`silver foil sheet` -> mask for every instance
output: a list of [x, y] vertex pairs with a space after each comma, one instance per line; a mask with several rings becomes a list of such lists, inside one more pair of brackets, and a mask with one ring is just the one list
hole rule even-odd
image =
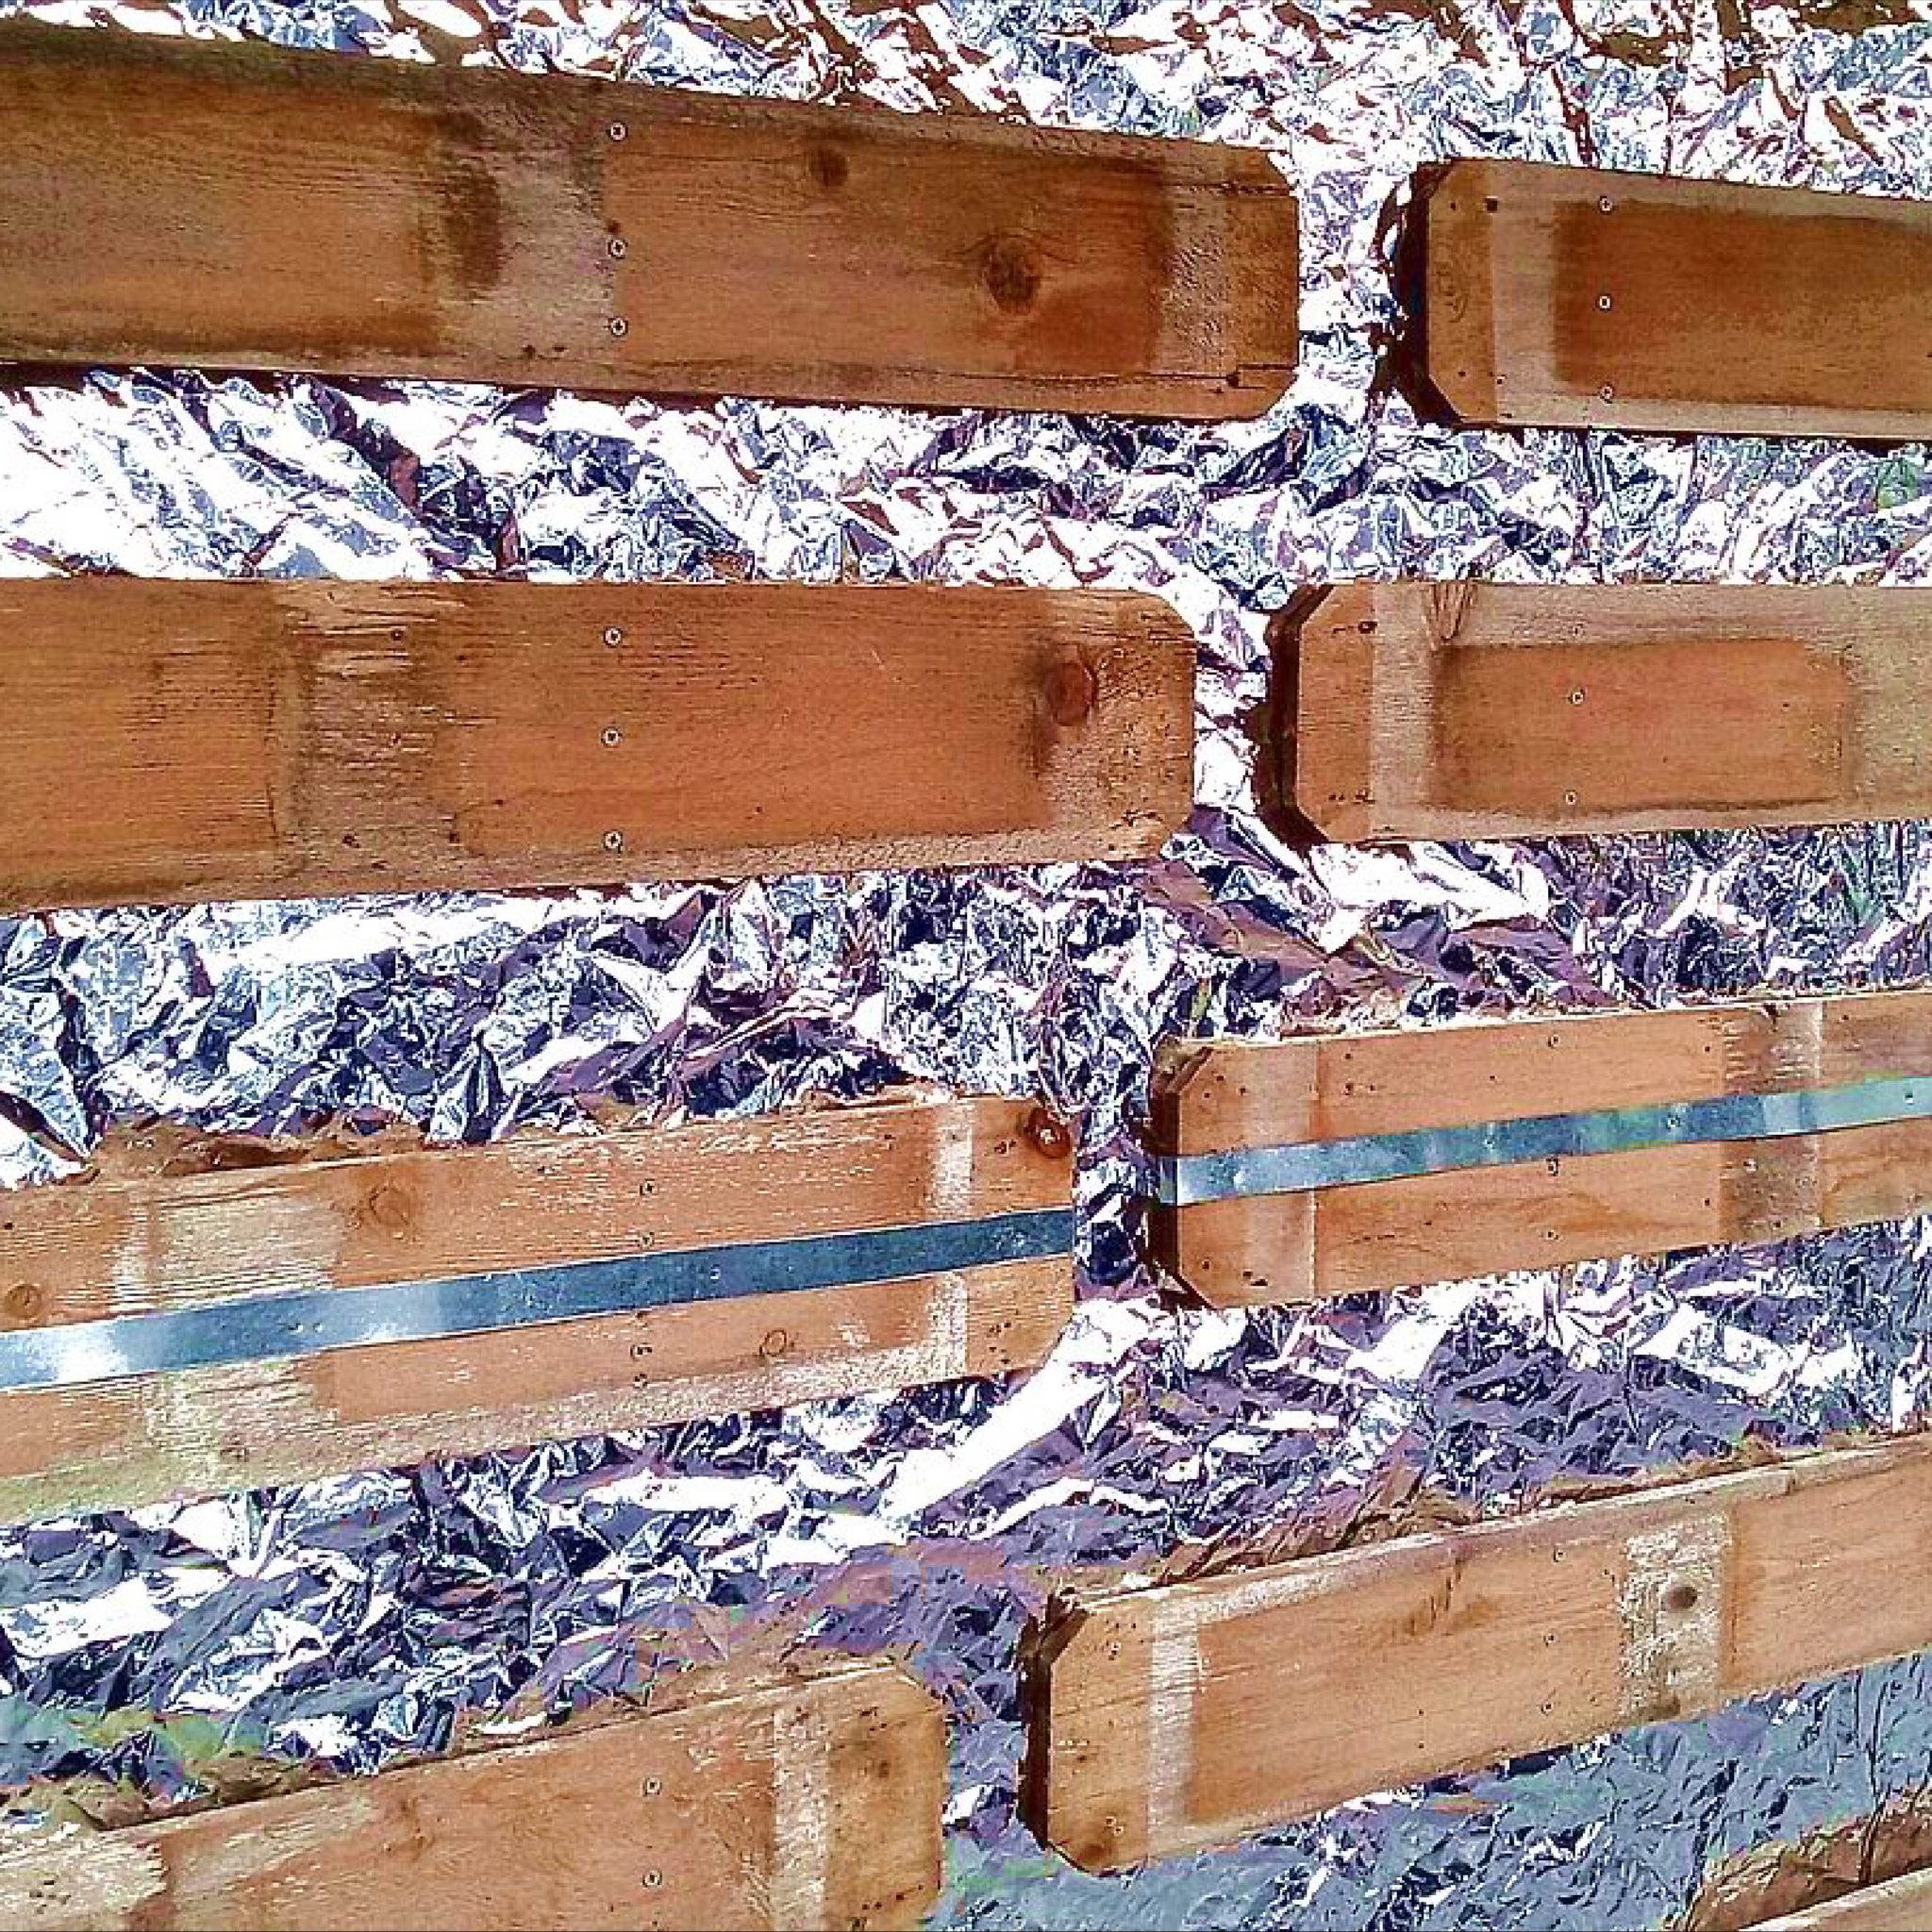
[[956, 1726], [946, 1923], [990, 1926], [1624, 1927], [1681, 1910], [1707, 1862], [1932, 1777], [1932, 1666], [1916, 1661], [1415, 1790], [1378, 1795], [1241, 1848], [1093, 1880], [1046, 1856], [1014, 1824], [1016, 1636], [1054, 1575], [1252, 1540], [1308, 1548], [1388, 1511], [1503, 1511], [1549, 1488], [1925, 1415], [1931, 1227], [1922, 1222], [1651, 1263], [1621, 1261], [1254, 1315], [1174, 1312], [1134, 1261], [1139, 1126], [1154, 1043], [1179, 1029], [1255, 1034], [1496, 1012], [1903, 984], [1927, 978], [1932, 848], [1926, 826], [1295, 853], [1257, 823], [1241, 720], [1262, 697], [1264, 614], [1307, 582], [1360, 575], [1923, 582], [1932, 557], [1927, 454], [1802, 441], [1456, 433], [1419, 425], [1387, 379], [1392, 230], [1410, 170], [1448, 154], [1504, 154], [1932, 197], [1932, 26], [1911, 0], [623, 0], [71, 3], [31, 9], [81, 26], [269, 38], [371, 57], [475, 62], [1266, 145], [1296, 182], [1304, 211], [1304, 367], [1265, 421], [1207, 429], [1041, 416], [627, 403], [445, 386], [96, 373], [0, 397], [0, 569], [16, 574], [924, 579], [1140, 588], [1169, 597], [1201, 636], [1197, 816], [1150, 866], [104, 912], [0, 922], [0, 1179], [26, 1185], [73, 1168], [113, 1120], [156, 1116], [231, 1130], [404, 1117], [443, 1139], [487, 1139], [608, 1094], [664, 1114], [757, 1111], [914, 1078], [1049, 1099], [1081, 1123], [1081, 1311], [1050, 1363], [1023, 1382], [949, 1386], [0, 1534], [0, 1783], [93, 1773], [169, 1799], [260, 1753], [369, 1770], [506, 1709], [565, 1706], [758, 1642], [906, 1648]]

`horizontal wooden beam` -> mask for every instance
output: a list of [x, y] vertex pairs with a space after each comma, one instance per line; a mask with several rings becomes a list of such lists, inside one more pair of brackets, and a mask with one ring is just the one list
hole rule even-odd
[[[1158, 1260], [1204, 1300], [1218, 1306], [1291, 1302], [1624, 1255], [1728, 1242], [1754, 1242], [1904, 1216], [1932, 1206], [1932, 1120], [1914, 1118], [1770, 1138], [1691, 1140], [1480, 1165], [1151, 1208], [1150, 1235]], [[1262, 1042], [1184, 1042], [1166, 1049], [1156, 1075], [1152, 1144], [1158, 1157], [1186, 1157], [1536, 1119], [1842, 1088], [1887, 1076], [1932, 1074], [1932, 993], [1903, 992], [1467, 1024]]]
[[1759, 1932], [1932, 1932], [1932, 1871], [1923, 1870], [1842, 1893], [1800, 1912], [1759, 1922]]
[[1125, 593], [907, 587], [181, 582], [92, 578], [0, 584], [0, 908], [442, 888], [506, 888], [809, 870], [1101, 859], [1153, 853], [1191, 808], [1193, 641], [1164, 604]]
[[158, 363], [853, 402], [1091, 410], [1205, 418], [1257, 415], [1282, 392], [1295, 359], [1294, 208], [1286, 181], [1259, 151], [1025, 127], [974, 117], [821, 108], [589, 80], [13, 25], [0, 33], [0, 357], [35, 363]]
[[767, 1688], [700, 1697], [675, 1710], [577, 1721], [531, 1740], [97, 1832], [71, 1828], [0, 1852], [0, 1922], [35, 1932], [112, 1927], [147, 1932], [332, 1932], [406, 1926], [482, 1932], [592, 1924], [651, 1932], [702, 1929], [917, 1926], [939, 1893], [947, 1756], [945, 1718], [936, 1701], [893, 1664], [849, 1662]]
[[1932, 724], [1922, 697], [1932, 670], [1932, 592], [1841, 587], [1573, 586], [1554, 588], [1467, 583], [1348, 584], [1282, 614], [1274, 631], [1281, 790], [1301, 819], [1334, 840], [1474, 839], [1627, 830], [1866, 821], [1932, 815]]
[[1924, 291], [1932, 279], [1932, 207], [1897, 200], [1496, 160], [1459, 159], [1418, 185], [1423, 307], [1423, 370], [1427, 383], [1458, 419], [1472, 424], [1915, 439], [1932, 431], [1932, 359], [1924, 353]]
[[[345, 1149], [276, 1142], [120, 1148], [80, 1178], [0, 1194], [0, 1346], [109, 1320], [226, 1308], [230, 1324], [271, 1309], [271, 1298], [698, 1253], [1069, 1208], [1071, 1158], [1066, 1129], [1022, 1103], [920, 1097], [725, 1122], [589, 1135], [526, 1135], [487, 1147]], [[1072, 1257], [1066, 1253], [836, 1285], [828, 1286], [696, 1300], [429, 1339], [382, 1341], [147, 1373], [115, 1373], [117, 1341], [97, 1378], [0, 1391], [0, 1517], [15, 1520], [200, 1494], [1024, 1368], [1044, 1357], [1072, 1309]]]
[[1228, 1842], [1361, 1796], [1797, 1685], [1932, 1646], [1932, 1600], [1917, 1582], [1932, 1540], [1932, 1440], [1923, 1438], [1809, 1457], [1176, 1585], [1071, 1594], [1028, 1636], [1025, 1697], [1029, 1749], [1023, 1804], [1034, 1830], [1082, 1866], [1105, 1870]]

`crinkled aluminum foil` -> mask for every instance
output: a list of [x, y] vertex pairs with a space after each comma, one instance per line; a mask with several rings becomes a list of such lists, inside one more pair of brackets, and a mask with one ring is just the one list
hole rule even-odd
[[908, 1643], [956, 1724], [948, 1922], [986, 1925], [1627, 1927], [1681, 1910], [1707, 1862], [1932, 1775], [1932, 1666], [1916, 1661], [1343, 1809], [1249, 1845], [1100, 1881], [1046, 1857], [1014, 1824], [1014, 1638], [1051, 1574], [1265, 1530], [1289, 1544], [1402, 1502], [1502, 1508], [1547, 1485], [1923, 1417], [1928, 1407], [1926, 1222], [1646, 1264], [1625, 1261], [1246, 1316], [1167, 1312], [1133, 1261], [1134, 1130], [1159, 1036], [1903, 983], [1927, 977], [1932, 853], [1926, 826], [1291, 853], [1257, 823], [1240, 720], [1263, 694], [1262, 618], [1298, 585], [1354, 575], [1922, 582], [1932, 556], [1927, 455], [1814, 442], [1454, 433], [1417, 425], [1377, 360], [1396, 321], [1387, 268], [1395, 211], [1413, 166], [1451, 153], [1500, 153], [1932, 197], [1932, 30], [1912, 0], [399, 0], [73, 2], [32, 10], [82, 25], [266, 36], [291, 43], [1250, 142], [1278, 155], [1304, 205], [1304, 368], [1266, 421], [1205, 429], [1049, 417], [626, 403], [438, 386], [98, 374], [0, 400], [0, 567], [14, 574], [849, 577], [1110, 585], [1167, 595], [1201, 635], [1199, 813], [1159, 865], [1090, 869], [76, 914], [0, 923], [0, 1178], [27, 1184], [71, 1168], [114, 1118], [155, 1114], [227, 1129], [294, 1126], [328, 1111], [410, 1118], [440, 1137], [487, 1138], [606, 1092], [666, 1111], [753, 1111], [910, 1076], [1052, 1099], [1082, 1119], [1083, 1307], [1054, 1359], [1027, 1381], [927, 1390], [0, 1534], [0, 1780], [94, 1772], [180, 1793], [226, 1752], [319, 1756], [359, 1770], [447, 1740], [459, 1713], [585, 1697], [774, 1629], [860, 1648]]

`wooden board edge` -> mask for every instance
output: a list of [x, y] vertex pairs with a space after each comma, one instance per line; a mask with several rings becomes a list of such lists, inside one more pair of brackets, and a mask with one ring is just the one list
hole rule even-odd
[[[795, 1921], [801, 1927], [912, 1928], [923, 1923], [943, 1889], [943, 1812], [949, 1787], [948, 1718], [940, 1699], [896, 1657], [795, 1652], [783, 1666], [731, 1683], [727, 1668], [692, 1674], [700, 1684], [673, 1680], [668, 1698], [639, 1704], [608, 1700], [539, 1733], [492, 1738], [474, 1731], [442, 1753], [410, 1756], [372, 1774], [325, 1775], [291, 1765], [292, 1786], [227, 1803], [203, 1800], [125, 1824], [100, 1827], [70, 1816], [0, 1845], [0, 1915], [22, 1925], [142, 1923], [171, 1884], [164, 1846], [190, 1830], [199, 1837], [219, 1818], [224, 1846], [261, 1828], [285, 1831], [313, 1818], [325, 1831], [340, 1800], [397, 1778], [417, 1789], [453, 1765], [485, 1757], [554, 1760], [590, 1735], [623, 1726], [731, 1720], [769, 1709], [774, 1722], [789, 1708], [805, 1721], [780, 1727], [771, 1773], [775, 1787], [796, 1779], [805, 1802], [777, 1807], [774, 1868], [765, 1878], [803, 1877], [781, 1901], [772, 1882], [771, 1910], [817, 1906]], [[881, 1899], [867, 1857], [873, 1841], [839, 1816], [842, 1790], [832, 1772], [841, 1746], [884, 1728], [903, 1733], [913, 1748], [898, 1756], [927, 1774], [924, 1790], [909, 1790], [895, 1777], [891, 1799], [896, 1809], [913, 1804], [924, 1841], [918, 1870], [896, 1875], [895, 1888]]]
[[1359, 843], [1383, 835], [1373, 796], [1372, 755], [1374, 737], [1376, 689], [1374, 645], [1368, 641], [1375, 626], [1379, 585], [1361, 581], [1310, 587], [1286, 604], [1269, 625], [1271, 743], [1263, 765], [1277, 774], [1272, 795], [1277, 830], [1297, 850], [1318, 842]]
[[1446, 272], [1448, 250], [1458, 245], [1468, 258], [1474, 227], [1465, 205], [1469, 196], [1480, 196], [1489, 161], [1479, 157], [1460, 157], [1420, 166], [1411, 176], [1410, 201], [1396, 246], [1395, 279], [1406, 323], [1396, 357], [1397, 384], [1424, 421], [1439, 426], [1504, 427], [1495, 361], [1494, 328], [1487, 261], [1467, 291], [1457, 295]]
[[1848, 1891], [1797, 1912], [1757, 1922], [1753, 1932], [1932, 1932], [1932, 1869], [1923, 1869]]
[[[1086, 1870], [1101, 1872], [1238, 1842], [1246, 1835], [1332, 1808], [1328, 1800], [1266, 1813], [1266, 1821], [1189, 1820], [1177, 1786], [1159, 1798], [1160, 1766], [1191, 1762], [1186, 1738], [1160, 1739], [1158, 1726], [1176, 1720], [1158, 1651], [1162, 1640], [1178, 1637], [1185, 1651], [1196, 1634], [1225, 1615], [1245, 1616], [1343, 1592], [1394, 1574], [1460, 1574], [1480, 1545], [1531, 1539], [1541, 1545], [1667, 1534], [1685, 1524], [1836, 1482], [1886, 1477], [1932, 1457], [1932, 1430], [1839, 1444], [1756, 1463], [1687, 1474], [1672, 1472], [1620, 1492], [1542, 1504], [1505, 1517], [1411, 1531], [1295, 1558], [1158, 1583], [1137, 1576], [1071, 1584], [1058, 1591], [1029, 1630], [1028, 1674], [1023, 1679], [1024, 1740], [1024, 1819], [1035, 1835]], [[1694, 1716], [1809, 1679], [1809, 1674], [1771, 1684], [1741, 1683], [1726, 1688], [1716, 1704], [1683, 1700], [1674, 1686], [1647, 1711], [1630, 1710], [1607, 1729], [1619, 1733], [1670, 1718]], [[1096, 1741], [1112, 1743], [1124, 1712], [1144, 1736], [1149, 1794], [1123, 1798]], [[1092, 1669], [1104, 1679], [1098, 1690], [1062, 1710], [1058, 1693], [1070, 1668]], [[1498, 1760], [1487, 1754], [1430, 1769], [1429, 1777], [1471, 1774]], [[1099, 1792], [1079, 1790], [1101, 1762]]]
[[[1030, 1372], [1047, 1359], [1072, 1319], [1076, 1301], [1071, 1257], [1054, 1257], [901, 1280], [650, 1309], [710, 1335], [728, 1324], [744, 1329], [727, 1362], [678, 1369], [664, 1351], [666, 1322], [594, 1316], [548, 1325], [553, 1349], [587, 1348], [586, 1331], [622, 1330], [620, 1343], [656, 1349], [634, 1387], [588, 1386], [574, 1393], [454, 1408], [447, 1401], [346, 1418], [329, 1415], [298, 1364], [272, 1361], [227, 1369], [164, 1373], [73, 1390], [0, 1391], [0, 1427], [49, 1438], [57, 1426], [50, 1402], [84, 1415], [97, 1406], [104, 1422], [59, 1468], [0, 1474], [0, 1523], [22, 1524], [68, 1515], [183, 1502], [377, 1472], [408, 1472], [438, 1462], [790, 1407]], [[379, 1376], [395, 1357], [446, 1361], [481, 1341], [517, 1336], [499, 1329], [489, 1335], [332, 1352], [378, 1357], [359, 1372]], [[855, 1343], [887, 1304], [920, 1301], [920, 1331], [909, 1340]], [[795, 1333], [803, 1301], [840, 1345], [800, 1355]]]
[[1241, 148], [1227, 151], [1246, 158], [1227, 162], [1229, 210], [1228, 297], [1235, 307], [1234, 368], [1223, 394], [1227, 420], [1255, 420], [1282, 402], [1293, 381], [1299, 363], [1299, 289], [1301, 239], [1298, 203], [1289, 182], [1264, 150]]

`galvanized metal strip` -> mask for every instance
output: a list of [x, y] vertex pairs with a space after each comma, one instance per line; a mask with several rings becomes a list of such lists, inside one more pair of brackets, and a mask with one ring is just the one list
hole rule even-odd
[[1880, 1078], [1840, 1087], [1564, 1113], [1164, 1158], [1157, 1162], [1157, 1198], [1172, 1206], [1291, 1192], [1567, 1157], [1707, 1141], [1774, 1139], [1932, 1116], [1932, 1074]]
[[1072, 1253], [1074, 1216], [1065, 1207], [960, 1221], [586, 1261], [542, 1269], [506, 1271], [441, 1280], [275, 1292], [224, 1299], [189, 1307], [0, 1333], [0, 1391], [71, 1387], [192, 1368], [301, 1357], [342, 1348], [450, 1338], [670, 1306], [896, 1280]]

